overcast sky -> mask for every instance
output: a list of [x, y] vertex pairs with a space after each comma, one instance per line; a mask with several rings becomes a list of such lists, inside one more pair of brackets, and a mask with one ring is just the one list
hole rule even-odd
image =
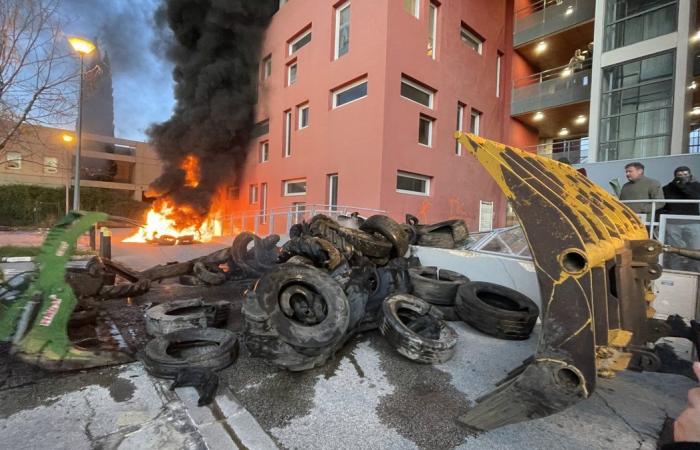
[[117, 137], [139, 140], [146, 140], [145, 131], [151, 123], [164, 121], [170, 117], [174, 103], [173, 95], [172, 66], [162, 55], [156, 40], [157, 32], [153, 20], [153, 15], [161, 0], [62, 0], [62, 13], [68, 21], [66, 35], [77, 35], [92, 39], [96, 38], [101, 50], [109, 55], [113, 76], [113, 89], [115, 112], [115, 133]]

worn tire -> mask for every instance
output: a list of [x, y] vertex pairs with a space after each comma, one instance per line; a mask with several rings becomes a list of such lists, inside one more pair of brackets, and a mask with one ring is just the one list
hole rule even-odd
[[350, 306], [347, 298], [340, 285], [328, 275], [322, 271], [313, 267], [293, 264], [284, 264], [263, 276], [256, 285], [255, 292], [258, 304], [266, 314], [282, 340], [291, 345], [306, 348], [319, 348], [334, 344], [344, 336], [348, 328], [350, 317]]
[[440, 318], [446, 322], [450, 322], [461, 321], [459, 317], [456, 312], [456, 308], [453, 306], [449, 306], [431, 305], [433, 312], [437, 311], [436, 316], [439, 314]]
[[[143, 362], [148, 372], [153, 376], [173, 379], [182, 368], [191, 367], [201, 367], [215, 371], [223, 369], [233, 363], [238, 356], [239, 348], [238, 341], [234, 333], [227, 330], [213, 328], [181, 330], [152, 339], [146, 346], [143, 353]], [[186, 349], [184, 354], [177, 356], [172, 355], [173, 349]], [[209, 346], [216, 343], [216, 347], [202, 352], [205, 342]]]
[[202, 286], [206, 284], [201, 280], [201, 279], [194, 275], [193, 275], [185, 274], [187, 275], [182, 275], [178, 278], [178, 282], [182, 285], [187, 286]]
[[409, 246], [409, 237], [401, 225], [389, 217], [384, 215], [375, 215], [370, 217], [360, 226], [360, 230], [370, 233], [374, 232], [378, 233], [387, 239], [392, 244], [393, 248], [391, 255], [393, 257], [402, 257], [407, 253]]
[[432, 266], [408, 269], [413, 289], [412, 294], [431, 304], [445, 306], [454, 306], [457, 291], [460, 285], [470, 281], [466, 276], [450, 270], [442, 269]]
[[462, 285], [458, 290], [456, 306], [456, 311], [460, 319], [483, 333], [502, 339], [511, 340], [525, 340], [530, 336], [539, 315], [539, 307], [530, 299], [521, 293], [507, 287], [487, 282], [469, 282]]
[[438, 248], [451, 249], [455, 248], [455, 243], [454, 239], [449, 231], [439, 231], [427, 233], [423, 233], [419, 228], [417, 239], [417, 245], [421, 246]]
[[317, 267], [325, 267], [332, 270], [339, 266], [343, 260], [338, 249], [325, 239], [307, 236], [290, 239], [282, 248], [279, 257], [279, 262], [286, 262], [295, 256], [300, 256], [309, 260]]
[[194, 274], [202, 281], [209, 285], [219, 285], [223, 284], [226, 280], [226, 276], [224, 272], [210, 270], [205, 264], [199, 261], [194, 264], [193, 269]]
[[185, 329], [194, 328], [207, 328], [207, 308], [211, 308], [204, 304], [201, 298], [194, 299], [177, 300], [157, 305], [150, 308], [145, 311], [144, 316], [145, 327], [148, 334], [152, 336], [161, 336], [173, 332]]
[[[415, 361], [428, 364], [443, 363], [451, 359], [454, 354], [457, 341], [457, 333], [442, 321], [430, 314], [431, 305], [416, 297], [406, 294], [398, 294], [388, 298], [383, 305], [383, 319], [380, 331], [397, 351], [404, 356]], [[405, 323], [400, 314], [400, 310], [406, 311], [416, 320], [429, 319], [438, 329], [437, 340], [425, 337], [412, 330], [411, 323]]]

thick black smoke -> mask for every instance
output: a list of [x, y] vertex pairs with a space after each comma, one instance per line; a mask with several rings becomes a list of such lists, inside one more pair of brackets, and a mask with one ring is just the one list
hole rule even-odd
[[[174, 63], [175, 96], [176, 104], [172, 117], [165, 122], [152, 126], [148, 132], [164, 165], [164, 173], [151, 186], [150, 195], [170, 197], [176, 204], [192, 206], [199, 215], [207, 212], [213, 195], [221, 184], [235, 184], [245, 159], [254, 119], [260, 46], [265, 28], [277, 7], [278, 0], [166, 0], [156, 13], [156, 22], [160, 27], [168, 26], [172, 31], [173, 38], [167, 49], [168, 58]], [[189, 154], [199, 158], [201, 178], [198, 187], [185, 186], [182, 162]]]

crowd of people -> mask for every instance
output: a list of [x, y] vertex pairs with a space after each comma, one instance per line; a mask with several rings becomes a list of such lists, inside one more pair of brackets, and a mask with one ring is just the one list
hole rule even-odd
[[[625, 165], [625, 174], [628, 181], [622, 188], [620, 194], [620, 200], [668, 200], [664, 202], [657, 201], [653, 209], [651, 202], [628, 203], [628, 206], [647, 220], [651, 219], [650, 215], [654, 209], [656, 217], [652, 218], [657, 221], [661, 214], [686, 216], [700, 216], [700, 204], [690, 202], [676, 202], [672, 200], [700, 200], [700, 183], [694, 177], [689, 167], [685, 166], [677, 167], [673, 173], [673, 179], [667, 184], [662, 187], [660, 181], [644, 176], [645, 166], [637, 161]], [[691, 218], [673, 218], [667, 225], [663, 239], [666, 244], [683, 248], [700, 249], [700, 220]], [[675, 255], [667, 254], [664, 264], [667, 268], [678, 270], [687, 270], [700, 272], [700, 262]]]

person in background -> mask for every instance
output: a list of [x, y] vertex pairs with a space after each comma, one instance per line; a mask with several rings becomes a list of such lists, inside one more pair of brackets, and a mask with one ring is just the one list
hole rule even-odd
[[[633, 162], [625, 165], [625, 174], [628, 181], [622, 188], [620, 194], [620, 200], [636, 200], [663, 199], [664, 195], [660, 183], [656, 180], [649, 178], [644, 175], [645, 166], [638, 162]], [[648, 203], [631, 203], [627, 204], [636, 214], [645, 214], [647, 218], [652, 209], [652, 205], [649, 201]], [[657, 202], [656, 209], [662, 208], [665, 203]]]
[[[696, 249], [700, 249], [700, 220], [673, 219], [669, 221], [666, 230], [665, 243], [676, 247]], [[683, 166], [674, 169], [674, 179], [663, 188], [664, 199], [695, 200], [700, 200], [700, 182], [696, 181], [692, 175], [690, 168]], [[700, 216], [700, 206], [696, 203], [677, 203], [667, 202], [661, 213], [666, 214], [693, 216]], [[670, 254], [663, 257], [667, 259], [665, 264], [669, 269], [700, 271], [700, 262]]]

